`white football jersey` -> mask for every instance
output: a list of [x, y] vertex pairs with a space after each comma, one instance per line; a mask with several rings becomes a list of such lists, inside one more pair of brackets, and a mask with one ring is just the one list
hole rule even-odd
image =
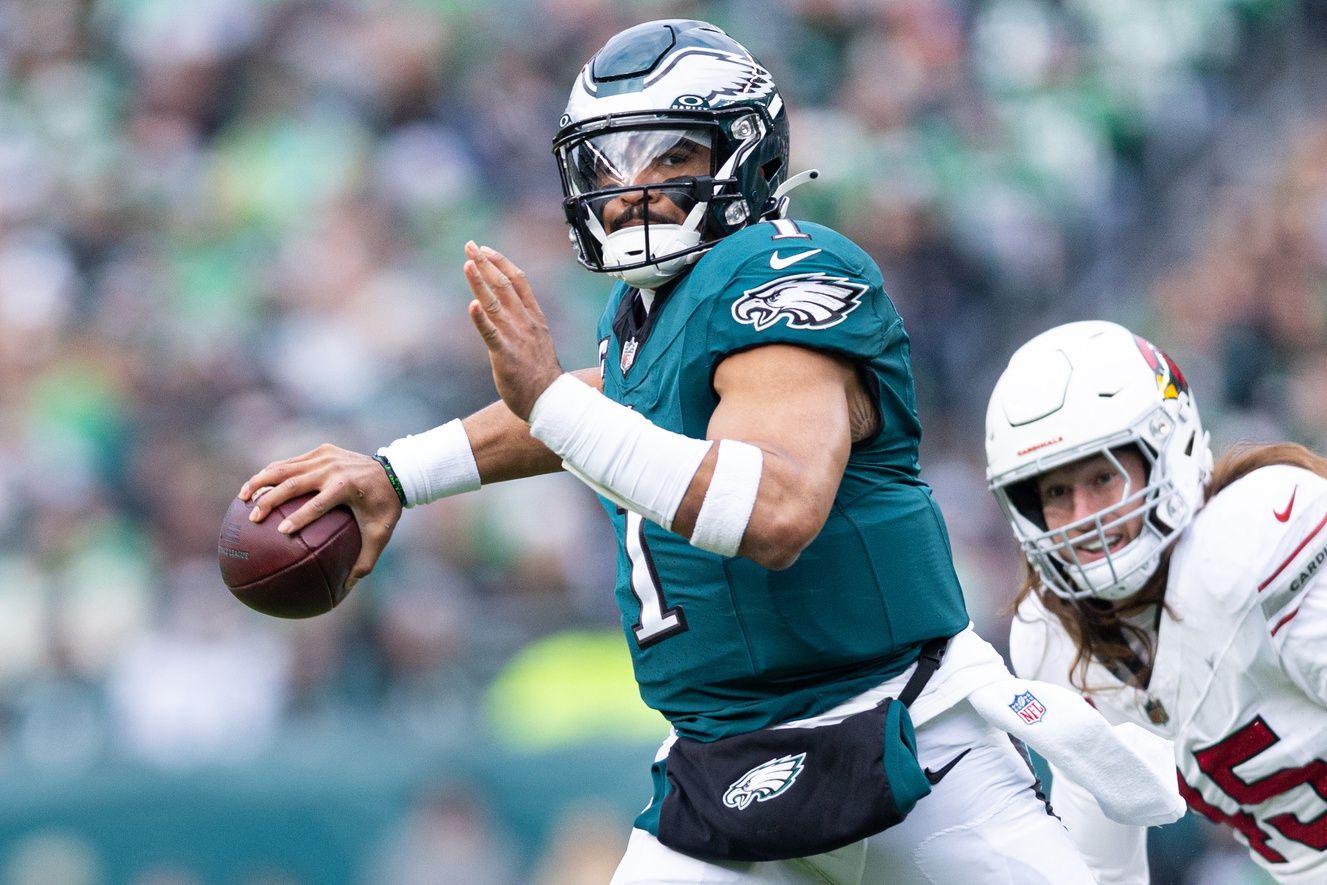
[[[1205, 505], [1174, 547], [1166, 596], [1169, 609], [1159, 619], [1153, 672], [1146, 692], [1128, 686], [1097, 662], [1087, 670], [1087, 696], [1112, 723], [1131, 721], [1173, 740], [1182, 793], [1193, 810], [1232, 828], [1254, 859], [1281, 882], [1305, 885], [1327, 883], [1327, 585], [1327, 479], [1298, 468], [1279, 465], [1258, 469], [1226, 488]], [[1076, 652], [1060, 624], [1033, 594], [1022, 605], [1011, 629], [1011, 656], [1018, 675], [1067, 685]], [[1095, 832], [1095, 821], [1085, 821], [1083, 830]], [[1135, 881], [1121, 873], [1116, 881]]]

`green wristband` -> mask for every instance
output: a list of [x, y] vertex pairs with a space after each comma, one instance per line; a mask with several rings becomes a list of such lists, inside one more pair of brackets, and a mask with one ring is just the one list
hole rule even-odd
[[405, 494], [399, 479], [396, 473], [387, 457], [381, 454], [375, 454], [371, 457], [383, 467], [388, 478], [403, 508], [408, 506]]

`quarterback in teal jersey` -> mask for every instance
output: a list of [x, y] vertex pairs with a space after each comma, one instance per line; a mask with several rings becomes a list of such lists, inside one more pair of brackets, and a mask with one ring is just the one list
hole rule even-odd
[[620, 544], [617, 590], [642, 695], [685, 735], [709, 739], [820, 713], [904, 670], [927, 639], [955, 634], [968, 623], [942, 519], [918, 472], [918, 427], [903, 323], [883, 290], [875, 263], [848, 239], [820, 225], [778, 219], [752, 225], [723, 239], [674, 283], [660, 289], [646, 313], [639, 290], [622, 283], [613, 294], [599, 326], [604, 393], [667, 430], [704, 439], [719, 401], [710, 380], [726, 358], [775, 343], [816, 350], [853, 365], [867, 417], [848, 455], [836, 493], [820, 530], [788, 568], [772, 572], [747, 559], [721, 557], [696, 548], [685, 538], [608, 501]]
[[[371, 457], [328, 446], [264, 468], [243, 485], [241, 498], [274, 486], [254, 503], [254, 519], [301, 491], [318, 493], [280, 526], [294, 532], [328, 507], [344, 503], [355, 511], [365, 543], [352, 580], [369, 572], [406, 507], [494, 482], [565, 469], [599, 492], [618, 535], [617, 598], [642, 697], [674, 725], [653, 767], [654, 796], [634, 828], [614, 883], [1086, 883], [1092, 880], [1060, 824], [1037, 796], [1035, 776], [990, 710], [978, 710], [977, 690], [1013, 678], [968, 623], [941, 515], [919, 473], [917, 420], [906, 333], [873, 261], [851, 241], [826, 227], [787, 218], [789, 190], [815, 174], [789, 176], [788, 114], [772, 76], [740, 43], [705, 22], [672, 20], [641, 24], [614, 37], [581, 69], [554, 141], [573, 244], [583, 266], [620, 279], [598, 326], [600, 365], [564, 373], [530, 282], [511, 259], [490, 248], [467, 243], [464, 272], [474, 295], [468, 314], [487, 347], [499, 401], [471, 416], [392, 443]], [[995, 703], [1012, 722], [1037, 722], [1056, 701], [1028, 693]]]

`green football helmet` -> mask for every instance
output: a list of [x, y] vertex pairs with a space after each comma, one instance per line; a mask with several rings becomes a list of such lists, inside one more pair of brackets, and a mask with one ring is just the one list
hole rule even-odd
[[783, 101], [771, 76], [746, 49], [714, 25], [695, 20], [661, 20], [635, 26], [614, 36], [582, 69], [573, 88], [553, 146], [562, 178], [565, 212], [580, 262], [593, 271], [611, 274], [641, 288], [657, 288], [687, 268], [720, 239], [763, 218], [781, 215], [787, 200], [780, 191], [788, 169], [788, 123]]

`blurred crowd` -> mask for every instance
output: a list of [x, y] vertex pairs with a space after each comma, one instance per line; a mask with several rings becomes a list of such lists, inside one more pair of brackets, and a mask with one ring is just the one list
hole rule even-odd
[[[596, 644], [616, 631], [610, 532], [591, 494], [563, 476], [485, 490], [408, 513], [380, 566], [334, 614], [300, 623], [275, 622], [244, 609], [225, 592], [214, 560], [218, 521], [243, 480], [261, 465], [328, 441], [362, 452], [472, 410], [494, 398], [486, 357], [466, 318], [461, 245], [470, 238], [503, 250], [530, 274], [568, 367], [594, 361], [593, 325], [612, 282], [580, 269], [568, 244], [550, 141], [576, 69], [615, 31], [653, 17], [701, 17], [725, 26], [771, 69], [791, 109], [794, 169], [820, 168], [822, 179], [796, 192], [792, 214], [837, 226], [875, 256], [911, 335], [924, 430], [923, 466], [948, 517], [969, 604], [981, 630], [1000, 645], [1018, 568], [1011, 539], [984, 485], [981, 423], [986, 395], [1014, 345], [1066, 319], [1114, 318], [1152, 337], [1186, 369], [1221, 448], [1240, 439], [1291, 438], [1327, 448], [1327, 10], [1312, 0], [503, 0], [0, 0], [0, 774], [34, 770], [67, 779], [115, 762], [173, 771], [252, 763], [297, 731], [332, 731], [366, 719], [389, 740], [436, 750], [494, 739], [519, 751], [538, 739], [653, 741], [662, 731], [633, 696], [626, 658]], [[376, 881], [457, 881], [455, 869], [475, 868], [465, 881], [594, 882], [579, 865], [617, 856], [630, 819], [572, 807], [538, 849], [513, 850], [468, 797], [423, 797], [382, 849]], [[607, 687], [579, 690], [575, 660], [602, 660]], [[1253, 881], [1238, 861], [1218, 879], [1219, 842], [1200, 881]], [[30, 856], [13, 850], [0, 863], [14, 882]], [[645, 800], [644, 765], [630, 800]]]

